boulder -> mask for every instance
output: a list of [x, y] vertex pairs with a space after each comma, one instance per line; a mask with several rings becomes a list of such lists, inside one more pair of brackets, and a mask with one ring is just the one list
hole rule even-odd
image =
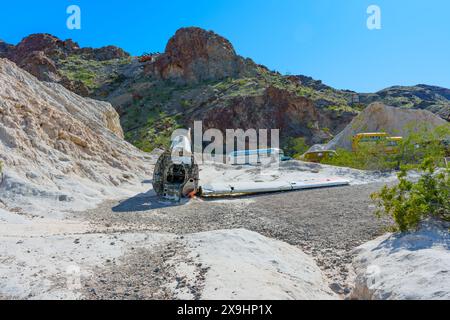
[[351, 294], [353, 299], [376, 300], [431, 300], [450, 300], [450, 278], [448, 274], [450, 270], [450, 235], [448, 231], [449, 225], [434, 221], [428, 221], [422, 225], [418, 231], [405, 233], [388, 234], [365, 244], [355, 250], [355, 257], [353, 261], [353, 267], [356, 274], [355, 286]]
[[61, 77], [54, 62], [49, 58], [45, 55], [44, 51], [33, 51], [23, 58], [20, 62], [19, 66], [33, 75], [39, 79], [43, 81], [53, 82], [57, 82], [61, 80]]
[[122, 49], [115, 46], [107, 46], [96, 49], [94, 48], [82, 48], [76, 53], [82, 55], [86, 59], [100, 61], [106, 61], [116, 59], [128, 58], [130, 55]]

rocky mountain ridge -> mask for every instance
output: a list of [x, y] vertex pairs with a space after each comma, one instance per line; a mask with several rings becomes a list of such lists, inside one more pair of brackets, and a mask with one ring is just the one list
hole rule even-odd
[[284, 148], [304, 139], [308, 144], [325, 142], [341, 131], [357, 114], [371, 103], [379, 101], [397, 107], [427, 109], [449, 121], [450, 103], [448, 89], [421, 85], [414, 87], [392, 87], [373, 94], [358, 93], [348, 90], [337, 90], [307, 76], [284, 76], [237, 54], [229, 41], [213, 32], [193, 27], [179, 29], [168, 42], [164, 53], [151, 55], [145, 59], [130, 56], [118, 47], [107, 47], [99, 49], [81, 48], [71, 40], [62, 41], [50, 35], [32, 35], [14, 47], [0, 42], [0, 55], [7, 57], [42, 80], [61, 83], [67, 88], [79, 94], [110, 102], [119, 112], [126, 139], [145, 151], [167, 145], [169, 137], [174, 128], [190, 126], [194, 120], [203, 120], [205, 128], [264, 128], [275, 126], [281, 129], [281, 137]]
[[68, 89], [84, 96], [88, 96], [90, 93], [88, 84], [83, 79], [82, 74], [79, 80], [66, 72], [64, 66], [76, 57], [85, 61], [95, 61], [99, 63], [114, 60], [126, 59], [131, 56], [120, 48], [113, 46], [109, 46], [96, 49], [90, 48], [82, 48], [75, 42], [70, 39], [63, 41], [49, 34], [32, 34], [24, 39], [15, 46], [0, 41], [0, 57], [6, 58], [14, 62], [20, 67], [29, 72], [40, 80], [45, 81], [60, 83]]

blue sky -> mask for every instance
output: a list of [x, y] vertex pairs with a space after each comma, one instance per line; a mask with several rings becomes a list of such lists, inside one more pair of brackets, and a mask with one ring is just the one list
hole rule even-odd
[[[450, 1], [446, 0], [233, 0], [164, 1], [144, 0], [116, 1], [90, 0], [43, 0], [39, 1], [3, 1], [0, 13], [0, 39], [14, 44], [30, 33], [47, 32], [62, 38], [72, 38], [83, 46], [97, 47], [112, 44], [117, 45], [136, 55], [145, 52], [164, 51], [165, 44], [178, 28], [185, 26], [196, 26], [215, 31], [230, 40], [238, 53], [270, 68], [284, 73], [309, 75], [337, 88], [368, 92], [376, 91], [392, 85], [411, 85], [422, 83], [450, 87]], [[73, 4], [79, 5], [82, 12], [82, 30], [68, 30], [66, 26], [66, 8]], [[370, 30], [366, 27], [367, 7], [372, 4], [379, 5], [382, 13], [382, 30]]]

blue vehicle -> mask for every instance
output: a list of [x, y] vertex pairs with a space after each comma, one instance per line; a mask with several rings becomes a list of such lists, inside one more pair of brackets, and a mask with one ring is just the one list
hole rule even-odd
[[276, 148], [269, 148], [267, 149], [245, 150], [235, 151], [228, 154], [228, 163], [235, 165], [251, 165], [260, 164], [264, 162], [268, 162], [285, 161], [292, 159], [285, 156], [283, 150]]

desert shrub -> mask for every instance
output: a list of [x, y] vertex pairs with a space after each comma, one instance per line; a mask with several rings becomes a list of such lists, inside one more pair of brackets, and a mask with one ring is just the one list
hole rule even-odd
[[127, 136], [128, 140], [138, 148], [146, 152], [150, 152], [156, 148], [168, 149], [171, 143], [171, 138], [173, 131], [182, 127], [178, 122], [178, 115], [168, 115], [163, 112], [159, 112], [158, 110], [154, 110], [146, 116], [148, 116], [146, 124], [140, 127], [131, 134]]
[[356, 151], [349, 151], [345, 149], [336, 149], [337, 156], [323, 160], [322, 163], [336, 166], [347, 167], [364, 170], [377, 170], [386, 171], [393, 170], [399, 167], [398, 159], [396, 155], [389, 155], [384, 153], [382, 144], [377, 144], [379, 145], [362, 146]]
[[192, 107], [192, 105], [191, 101], [186, 99], [182, 99], [180, 103], [183, 108], [188, 109]]
[[304, 154], [309, 148], [308, 144], [306, 142], [305, 138], [301, 137], [295, 137], [297, 138], [290, 137], [286, 142], [284, 148], [285, 154], [294, 158], [297, 158]]
[[346, 112], [351, 113], [355, 113], [357, 110], [351, 106], [347, 105], [330, 105], [332, 106], [328, 106], [326, 109], [330, 111], [333, 111], [340, 114]]
[[297, 91], [297, 95], [304, 97], [310, 97], [312, 96], [314, 92], [312, 88], [301, 86]]
[[412, 128], [406, 137], [399, 144], [397, 153], [393, 154], [387, 154], [384, 149], [385, 147], [384, 142], [381, 141], [375, 144], [360, 144], [357, 151], [350, 151], [343, 149], [338, 149], [336, 157], [322, 161], [322, 163], [327, 164], [366, 170], [379, 170], [386, 171], [398, 169], [402, 166], [408, 169], [418, 169], [421, 165], [424, 159], [428, 159], [437, 166], [444, 167], [444, 157], [450, 156], [449, 149], [448, 140], [450, 136], [450, 125], [444, 125], [433, 129], [421, 128]]
[[444, 125], [434, 128], [434, 129], [420, 128], [411, 129], [409, 134], [400, 144], [400, 151], [398, 156], [398, 160], [402, 165], [406, 165], [412, 168], [418, 167], [424, 159], [431, 159], [437, 166], [443, 166], [444, 157], [449, 156], [449, 147], [446, 143], [448, 143], [450, 136], [450, 125]]
[[419, 169], [421, 176], [417, 182], [410, 181], [407, 177], [407, 170], [404, 166], [398, 175], [399, 181], [398, 185], [392, 187], [384, 186], [381, 191], [371, 195], [372, 200], [375, 202], [378, 208], [376, 215], [380, 217], [385, 216], [390, 216], [395, 223], [394, 230], [405, 231], [416, 228], [420, 221], [428, 217], [433, 217], [445, 220], [450, 220], [450, 191], [449, 168], [442, 169], [438, 172], [435, 171], [435, 163], [432, 158], [428, 158], [420, 165]]

